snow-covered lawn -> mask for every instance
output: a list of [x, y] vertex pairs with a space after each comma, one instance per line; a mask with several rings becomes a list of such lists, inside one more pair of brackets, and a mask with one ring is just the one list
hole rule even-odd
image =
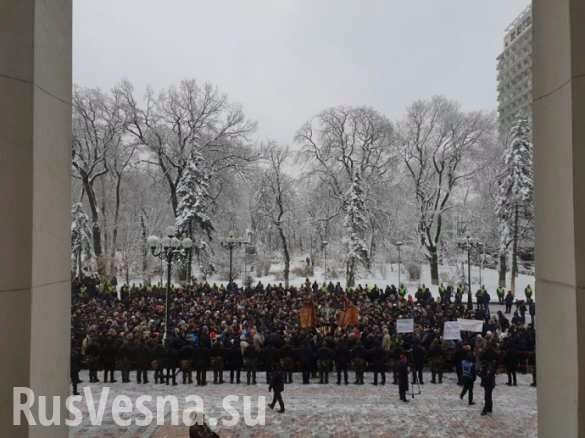
[[[257, 409], [258, 396], [265, 396], [270, 400], [263, 373], [259, 373], [259, 385], [253, 386], [224, 384], [219, 386], [211, 384], [202, 388], [191, 385], [166, 386], [162, 385], [110, 384], [111, 392], [106, 410], [106, 420], [102, 426], [90, 426], [86, 417], [84, 425], [71, 429], [71, 438], [106, 437], [188, 437], [187, 428], [180, 426], [132, 426], [128, 428], [120, 428], [113, 423], [111, 415], [111, 401], [115, 395], [123, 394], [133, 398], [145, 394], [153, 396], [177, 395], [181, 399], [190, 394], [199, 395], [204, 400], [205, 413], [208, 418], [220, 419], [217, 431], [221, 437], [240, 436], [333, 436], [352, 437], [357, 436], [416, 437], [537, 437], [536, 388], [529, 387], [530, 377], [520, 375], [518, 387], [509, 387], [504, 384], [505, 376], [499, 374], [494, 392], [494, 412], [492, 416], [481, 417], [483, 393], [478, 381], [475, 386], [476, 406], [470, 406], [459, 398], [460, 387], [456, 386], [454, 375], [448, 374], [442, 385], [430, 385], [430, 376], [426, 376], [425, 386], [421, 386], [422, 393], [406, 404], [399, 401], [397, 385], [374, 386], [370, 384], [372, 377], [369, 373], [363, 386], [350, 385], [346, 386], [312, 384], [307, 386], [296, 383], [286, 386], [284, 394], [286, 413], [282, 415], [266, 408], [266, 424], [262, 426], [248, 427], [243, 424], [234, 428], [223, 427], [221, 419], [232, 418], [221, 408], [223, 397], [228, 395], [251, 396], [254, 417]], [[92, 389], [95, 399], [100, 385], [83, 383]], [[242, 413], [241, 404], [234, 403], [238, 410]], [[87, 373], [83, 372], [82, 379], [87, 382]], [[295, 377], [297, 383], [300, 379], [298, 373]], [[167, 410], [167, 420], [171, 416]]]
[[[356, 284], [367, 285], [376, 285], [383, 288], [390, 284], [398, 285], [398, 264], [388, 264], [385, 270], [385, 275], [381, 274], [379, 269], [374, 274], [360, 271], [357, 277]], [[421, 281], [411, 282], [407, 281], [407, 273], [402, 265], [400, 282], [406, 285], [409, 292], [413, 295], [419, 285], [424, 284], [430, 288], [434, 296], [438, 296], [438, 287], [431, 284], [430, 269], [428, 265], [421, 265]], [[494, 301], [496, 298], [496, 290], [498, 286], [498, 272], [494, 269], [482, 269], [482, 281]], [[524, 290], [527, 285], [531, 285], [534, 292], [535, 284], [534, 276], [521, 274], [517, 277], [516, 292], [516, 298], [525, 299]], [[271, 266], [271, 275], [255, 278], [255, 282], [260, 281], [264, 284], [269, 283], [273, 284], [281, 282], [282, 275], [279, 271], [283, 267], [276, 265]], [[324, 276], [321, 267], [315, 267], [315, 275], [308, 279], [320, 283], [326, 281], [339, 282], [344, 285], [344, 278], [329, 279]], [[473, 293], [479, 288], [479, 267], [472, 265], [471, 273]], [[454, 267], [446, 266], [440, 266], [440, 275], [446, 275], [452, 278], [457, 278], [454, 274]], [[290, 285], [300, 285], [305, 282], [306, 277], [291, 276]], [[508, 274], [507, 283], [507, 288], [510, 288], [510, 279]], [[533, 298], [537, 295], [535, 291]]]

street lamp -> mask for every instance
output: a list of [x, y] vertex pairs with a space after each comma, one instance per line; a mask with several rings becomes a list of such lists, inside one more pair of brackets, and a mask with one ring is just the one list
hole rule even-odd
[[397, 242], [396, 242], [393, 244], [397, 247], [398, 253], [398, 289], [402, 288], [401, 287], [401, 247], [403, 244], [402, 240]]
[[153, 256], [159, 258], [161, 262], [166, 261], [167, 267], [167, 283], [165, 295], [165, 326], [163, 338], [163, 342], [168, 341], [169, 313], [169, 297], [171, 284], [172, 264], [178, 258], [186, 256], [193, 246], [192, 240], [187, 237], [180, 240], [177, 236], [175, 227], [169, 226], [165, 232], [166, 236], [161, 239], [155, 235], [148, 236], [147, 243]]
[[235, 234], [233, 230], [231, 230], [225, 239], [221, 242], [221, 246], [229, 251], [229, 282], [228, 287], [232, 285], [233, 281], [233, 250], [242, 246], [245, 242], [245, 241], [238, 239]]

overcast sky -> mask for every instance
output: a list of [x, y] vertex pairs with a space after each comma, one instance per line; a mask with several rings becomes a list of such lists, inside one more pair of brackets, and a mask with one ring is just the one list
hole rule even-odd
[[460, 101], [467, 109], [496, 110], [496, 57], [502, 49], [504, 28], [528, 5], [528, 0], [130, 0], [74, 0], [74, 81], [80, 85], [109, 89], [123, 78], [131, 80], [141, 92], [149, 85], [157, 89], [187, 78], [210, 81], [244, 107], [245, 113], [259, 123], [258, 137], [289, 143], [302, 123], [325, 108], [337, 105], [369, 105], [392, 118], [400, 117], [407, 105], [416, 99], [441, 94]]

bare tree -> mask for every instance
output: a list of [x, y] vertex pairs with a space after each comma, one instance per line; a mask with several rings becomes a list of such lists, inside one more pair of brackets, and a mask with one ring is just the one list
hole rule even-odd
[[246, 118], [241, 108], [230, 103], [227, 98], [208, 82], [200, 86], [195, 80], [184, 80], [178, 85], [163, 91], [156, 98], [151, 89], [147, 91], [144, 104], [142, 108], [135, 97], [132, 85], [125, 80], [116, 90], [122, 97], [127, 120], [127, 131], [152, 153], [152, 158], [149, 162], [159, 167], [168, 185], [173, 212], [176, 217], [178, 208], [177, 186], [186, 168], [191, 152], [195, 150], [203, 156], [210, 165], [210, 174], [219, 175], [225, 171], [243, 172], [246, 166], [258, 158], [247, 145], [248, 137], [255, 129], [255, 124]]
[[415, 102], [408, 110], [406, 118], [400, 128], [402, 158], [413, 185], [418, 213], [418, 222], [417, 231], [419, 242], [423, 249], [430, 264], [432, 284], [439, 284], [439, 269], [438, 248], [440, 244], [444, 214], [450, 207], [455, 188], [466, 181], [478, 169], [468, 160], [475, 149], [490, 138], [493, 130], [492, 118], [480, 112], [463, 113], [457, 104], [442, 97], [436, 97], [429, 100]]
[[[338, 201], [342, 211], [349, 211], [348, 207], [350, 188], [358, 174], [364, 198], [364, 216], [368, 217], [367, 222], [372, 228], [371, 233], [375, 232], [376, 221], [368, 218], [373, 213], [369, 208], [373, 203], [372, 195], [377, 192], [373, 187], [387, 184], [391, 179], [397, 163], [397, 145], [394, 129], [389, 120], [371, 108], [363, 107], [335, 107], [324, 111], [313, 119], [305, 123], [297, 133], [296, 140], [302, 147], [301, 156], [310, 160], [311, 166], [308, 173], [330, 187], [331, 193]], [[355, 278], [354, 263], [349, 263], [351, 269], [346, 273], [350, 278]], [[362, 258], [367, 261], [366, 269], [370, 268], [370, 256]]]
[[289, 286], [290, 260], [289, 242], [285, 228], [285, 221], [292, 211], [292, 207], [294, 194], [292, 179], [285, 173], [283, 168], [289, 156], [289, 152], [287, 148], [280, 148], [274, 144], [270, 144], [265, 148], [264, 153], [268, 166], [261, 176], [256, 194], [256, 206], [259, 214], [268, 220], [277, 231], [280, 241], [284, 264], [284, 275], [285, 287]]
[[123, 120], [120, 110], [119, 101], [114, 97], [105, 96], [99, 89], [91, 89], [75, 88], [73, 95], [73, 136], [72, 155], [73, 175], [80, 180], [84, 193], [87, 197], [91, 215], [92, 234], [93, 246], [97, 262], [99, 275], [103, 275], [105, 271], [102, 232], [100, 225], [100, 210], [95, 188], [95, 183], [108, 173], [108, 153], [120, 141], [120, 137], [123, 130]]

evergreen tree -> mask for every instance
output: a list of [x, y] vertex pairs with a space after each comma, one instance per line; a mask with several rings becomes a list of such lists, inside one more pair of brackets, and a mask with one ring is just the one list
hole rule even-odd
[[[531, 140], [531, 134], [528, 121], [524, 118], [519, 118], [512, 128], [509, 137], [509, 143], [504, 156], [504, 170], [500, 178], [497, 205], [497, 212], [500, 223], [501, 240], [500, 245], [500, 264], [505, 263], [506, 255], [509, 245], [512, 244], [512, 254], [511, 289], [515, 293], [515, 279], [518, 273], [518, 242], [520, 237], [533, 223], [534, 210], [533, 203], [534, 182], [533, 167], [533, 146]], [[502, 285], [502, 279], [500, 274], [500, 285]], [[505, 282], [505, 269], [504, 271], [504, 284]]]
[[349, 190], [346, 195], [345, 204], [345, 214], [344, 223], [345, 233], [344, 242], [347, 246], [346, 269], [346, 279], [347, 287], [354, 287], [356, 271], [358, 263], [369, 269], [370, 262], [366, 243], [364, 237], [368, 226], [367, 224], [365, 200], [364, 192], [362, 186], [362, 181], [359, 172], [356, 172]]
[[81, 203], [75, 203], [72, 208], [71, 241], [72, 250], [73, 268], [77, 276], [81, 276], [84, 260], [91, 260], [92, 256], [92, 250], [91, 245], [92, 237], [92, 233], [89, 216], [84, 211]]
[[[203, 235], [200, 239], [195, 239], [195, 235], [200, 231], [211, 240], [211, 236], [214, 228], [209, 212], [211, 202], [211, 198], [209, 194], [209, 185], [210, 175], [203, 157], [198, 153], [193, 151], [185, 170], [177, 186], [177, 195], [178, 201], [176, 223], [178, 232], [191, 238], [195, 241], [202, 240], [199, 244], [196, 243], [200, 256], [210, 259], [209, 246], [205, 244]], [[192, 255], [191, 250], [189, 253], [186, 276], [186, 280], [190, 280], [191, 276]]]

